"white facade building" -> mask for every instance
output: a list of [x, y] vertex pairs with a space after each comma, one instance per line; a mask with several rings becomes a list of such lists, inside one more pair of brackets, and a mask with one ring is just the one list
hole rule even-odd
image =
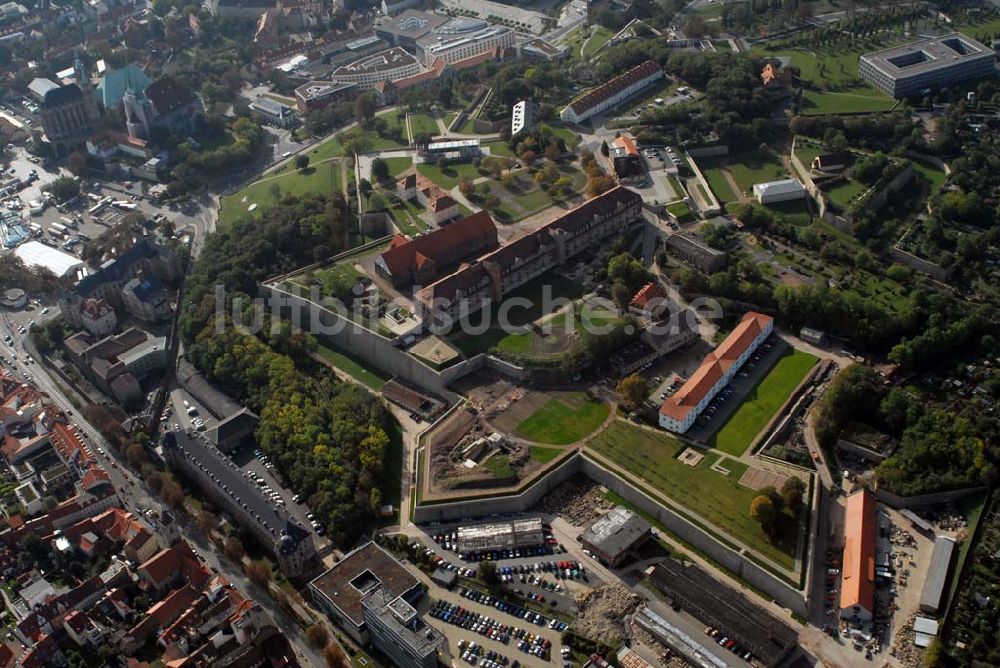
[[785, 179], [776, 181], [754, 184], [753, 189], [754, 195], [760, 204], [765, 204], [807, 198], [807, 190], [802, 184], [793, 179]]

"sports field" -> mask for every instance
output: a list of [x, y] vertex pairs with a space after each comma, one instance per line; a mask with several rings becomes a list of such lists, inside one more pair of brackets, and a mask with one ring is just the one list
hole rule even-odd
[[749, 392], [739, 407], [709, 441], [709, 445], [722, 451], [738, 456], [743, 454], [756, 436], [781, 407], [787, 399], [817, 361], [816, 357], [808, 353], [793, 349], [780, 358], [754, 389]]
[[[793, 568], [797, 533], [794, 520], [788, 518], [789, 530], [785, 530], [774, 545], [759, 526], [749, 515], [750, 504], [755, 495], [754, 491], [737, 483], [749, 467], [733, 459], [710, 453], [692, 468], [676, 458], [687, 446], [665, 432], [639, 427], [623, 420], [616, 420], [613, 424], [589, 441], [586, 446], [641, 479], [668, 498], [699, 516], [709, 523], [786, 568]], [[711, 468], [717, 464], [730, 472], [726, 475]]]

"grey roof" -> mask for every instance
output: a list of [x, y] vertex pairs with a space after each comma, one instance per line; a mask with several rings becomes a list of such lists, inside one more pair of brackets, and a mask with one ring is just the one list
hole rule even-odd
[[583, 542], [593, 546], [608, 555], [614, 557], [631, 548], [635, 542], [648, 534], [652, 528], [646, 520], [627, 509], [619, 506], [614, 508], [604, 516], [593, 523], [584, 533], [581, 538]]
[[920, 609], [932, 612], [937, 612], [941, 603], [948, 572], [955, 545], [955, 540], [944, 536], [939, 536], [935, 540], [931, 561], [921, 594]]
[[46, 94], [51, 90], [58, 89], [60, 85], [47, 78], [34, 78], [28, 86], [29, 91], [40, 101], [44, 100]]
[[191, 460], [200, 471], [203, 482], [221, 487], [232, 499], [238, 499], [243, 508], [260, 523], [267, 523], [266, 528], [275, 542], [283, 544], [282, 533], [290, 538], [289, 549], [310, 537], [311, 533], [295, 520], [282, 506], [267, 499], [257, 485], [249, 480], [229, 458], [210, 444], [205, 436], [199, 433], [169, 432], [163, 438], [163, 449], [176, 448], [181, 455]]
[[933, 532], [933, 526], [928, 522], [919, 516], [913, 511], [909, 509], [903, 509], [900, 513], [901, 516], [908, 520], [916, 527], [923, 532], [928, 533]]
[[871, 63], [880, 70], [895, 78], [908, 76], [949, 66], [961, 61], [985, 58], [994, 59], [997, 53], [981, 43], [960, 33], [956, 32], [936, 37], [932, 37], [862, 55], [861, 58]]

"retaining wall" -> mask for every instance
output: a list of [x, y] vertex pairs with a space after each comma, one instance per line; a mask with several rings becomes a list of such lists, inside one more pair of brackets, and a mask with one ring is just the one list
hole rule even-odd
[[540, 502], [542, 498], [564, 481], [576, 475], [583, 475], [601, 484], [650, 515], [680, 537], [787, 608], [803, 616], [808, 615], [805, 594], [735, 550], [721, 543], [692, 522], [638, 490], [629, 483], [596, 462], [576, 453], [559, 466], [540, 478], [529, 488], [516, 495], [464, 500], [430, 505], [418, 505], [413, 511], [413, 521], [417, 523], [440, 522], [481, 518], [496, 514], [514, 514], [526, 512]]
[[957, 501], [962, 498], [987, 490], [986, 486], [979, 486], [961, 489], [906, 497], [897, 495], [881, 488], [875, 490], [878, 501], [897, 509], [915, 508]]
[[729, 150], [727, 145], [715, 145], [689, 149], [688, 153], [691, 157], [698, 158], [705, 157], [728, 156]]

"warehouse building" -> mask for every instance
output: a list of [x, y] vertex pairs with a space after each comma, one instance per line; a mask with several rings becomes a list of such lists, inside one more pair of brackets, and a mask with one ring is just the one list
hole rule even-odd
[[749, 600], [737, 591], [712, 578], [708, 573], [694, 565], [686, 565], [672, 559], [666, 559], [654, 567], [651, 578], [653, 584], [687, 612], [695, 616], [702, 622], [718, 629], [721, 634], [736, 641], [738, 646], [752, 653], [754, 659], [764, 666], [777, 666], [786, 660], [798, 645], [798, 635], [794, 630]]
[[938, 536], [935, 540], [930, 566], [927, 573], [920, 599], [920, 611], [931, 614], [935, 614], [940, 610], [948, 573], [956, 542], [951, 538], [944, 536]]
[[896, 99], [921, 94], [937, 88], [953, 85], [965, 81], [995, 75], [995, 65], [996, 53], [985, 45], [960, 33], [952, 33], [947, 35], [919, 40], [912, 43], [862, 55], [859, 62], [859, 76], [875, 88]]
[[800, 199], [804, 199], [808, 194], [806, 188], [800, 183], [793, 179], [783, 179], [783, 180], [754, 184], [753, 189], [754, 197], [762, 204], [766, 204]]
[[871, 620], [874, 610], [875, 590], [876, 534], [877, 529], [876, 502], [874, 494], [866, 489], [861, 489], [848, 497], [845, 519], [840, 610], [840, 618], [865, 622]]
[[541, 519], [536, 517], [510, 521], [487, 523], [458, 527], [457, 532], [458, 552], [463, 555], [500, 550], [513, 550], [540, 546], [544, 544], [545, 538]]
[[616, 507], [593, 523], [581, 536], [583, 546], [593, 552], [602, 563], [616, 568], [650, 539], [652, 534], [650, 525], [646, 520], [624, 507]]

